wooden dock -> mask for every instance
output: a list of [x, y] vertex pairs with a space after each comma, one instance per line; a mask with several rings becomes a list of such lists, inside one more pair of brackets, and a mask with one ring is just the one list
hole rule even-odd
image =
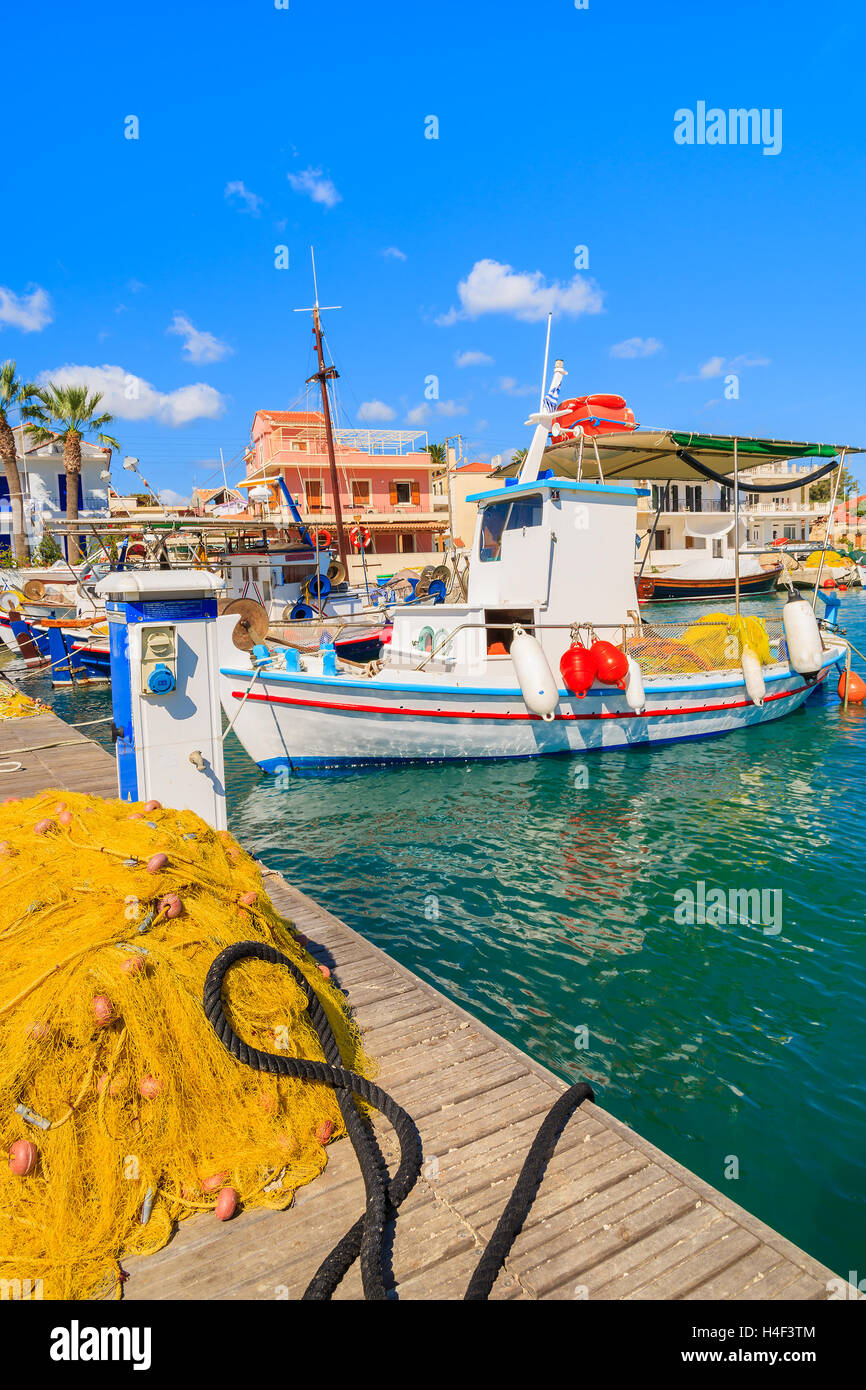
[[[416, 1119], [425, 1155], [422, 1177], [399, 1212], [392, 1259], [398, 1296], [407, 1299], [459, 1299], [498, 1220], [540, 1122], [565, 1086], [561, 1080], [463, 1011], [275, 873], [266, 870], [265, 884], [276, 906], [309, 937], [312, 952], [332, 969], [364, 1032], [366, 1048], [379, 1064], [379, 1082]], [[494, 1287], [495, 1299], [824, 1300], [834, 1274], [600, 1108], [586, 1102], [570, 1122], [550, 1160], [533, 1209]], [[125, 1299], [296, 1299], [324, 1256], [364, 1210], [364, 1192], [355, 1154], [347, 1140], [331, 1146], [325, 1174], [300, 1191], [288, 1212], [250, 1211], [223, 1225], [209, 1214], [183, 1222], [167, 1247], [153, 1256], [128, 1259]], [[49, 713], [25, 720], [0, 721], [0, 765], [20, 760], [22, 771], [0, 773], [4, 796], [27, 796], [49, 786], [115, 796], [114, 758]], [[357, 1263], [337, 1293], [340, 1298], [362, 1297]], [[397, 1147], [386, 1121], [376, 1129], [389, 1164]]]

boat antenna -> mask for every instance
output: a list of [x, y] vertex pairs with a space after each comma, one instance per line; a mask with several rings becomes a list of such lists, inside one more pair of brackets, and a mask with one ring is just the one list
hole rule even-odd
[[349, 570], [339, 485], [328, 384], [329, 380], [338, 378], [339, 374], [335, 366], [325, 364], [320, 314], [325, 311], [338, 309], [342, 306], [319, 306], [314, 250], [311, 246], [311, 254], [314, 289], [314, 306], [295, 310], [295, 312], [312, 312], [314, 324], [313, 329], [319, 370], [308, 378], [307, 382], [318, 381], [320, 385], [332, 490], [334, 501], [337, 541], [339, 558], [347, 575]]
[[552, 311], [548, 315], [544, 361], [541, 382], [539, 405], [539, 412], [544, 409], [545, 390], [546, 386], [552, 321]]

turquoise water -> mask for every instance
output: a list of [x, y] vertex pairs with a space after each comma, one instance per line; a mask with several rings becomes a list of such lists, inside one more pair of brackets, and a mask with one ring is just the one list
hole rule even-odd
[[[232, 829], [273, 866], [390, 953], [567, 1080], [588, 1078], [603, 1106], [837, 1271], [866, 1276], [866, 1208], [862, 1171], [866, 1142], [862, 1053], [865, 992], [866, 796], [862, 775], [866, 714], [859, 706], [843, 711], [835, 696], [766, 727], [713, 740], [585, 759], [394, 769], [292, 782], [285, 790], [253, 768], [236, 742], [228, 750]], [[687, 925], [673, 916], [685, 889], [696, 895], [712, 888], [764, 891], [764, 905], [752, 920]], [[841, 618], [854, 642], [866, 652], [866, 594], [845, 594]], [[106, 708], [103, 691], [55, 701], [62, 718], [94, 718]], [[774, 600], [752, 603], [751, 611], [775, 617], [780, 605]], [[690, 613], [666, 606], [660, 618]]]

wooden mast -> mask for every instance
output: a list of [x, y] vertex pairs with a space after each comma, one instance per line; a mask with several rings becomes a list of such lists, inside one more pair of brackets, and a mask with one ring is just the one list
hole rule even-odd
[[[329, 380], [338, 378], [339, 374], [334, 365], [326, 366], [324, 356], [319, 303], [313, 248], [311, 248], [315, 297], [315, 302], [312, 310], [314, 321], [313, 331], [318, 361], [318, 370], [306, 382], [318, 381], [320, 385], [332, 490], [334, 501], [338, 555], [347, 575], [349, 570], [338, 475], [328, 385]], [[335, 309], [342, 306], [321, 306]], [[294, 312], [307, 312], [310, 310], [297, 310]]]

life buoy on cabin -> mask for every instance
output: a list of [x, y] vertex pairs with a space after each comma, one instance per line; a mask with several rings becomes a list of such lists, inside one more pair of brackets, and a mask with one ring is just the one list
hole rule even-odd
[[330, 533], [325, 529], [321, 529], [316, 532], [316, 540], [317, 548], [322, 549], [330, 549], [332, 542], [332, 538]]
[[349, 540], [355, 550], [359, 551], [369, 549], [371, 544], [371, 534], [368, 527], [355, 525], [349, 530]]

